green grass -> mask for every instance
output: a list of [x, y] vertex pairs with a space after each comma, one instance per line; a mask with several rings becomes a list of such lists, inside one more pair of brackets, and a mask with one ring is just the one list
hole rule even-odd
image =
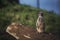
[[[38, 11], [42, 11], [44, 13], [45, 24], [46, 24], [46, 26], [48, 26], [48, 25], [51, 26], [54, 22], [52, 22], [52, 20], [55, 20], [55, 16], [57, 16], [54, 12], [49, 12], [47, 10], [38, 9], [39, 8], [32, 7], [28, 5], [22, 5], [20, 4], [19, 6], [17, 3], [16, 5], [10, 5], [4, 8], [2, 8], [2, 10], [0, 11], [0, 16], [2, 20], [10, 20], [10, 22], [18, 22], [24, 24], [24, 25], [28, 25], [34, 27], [35, 29], [36, 25], [35, 24], [36, 24], [36, 21], [38, 16]], [[52, 17], [52, 18], [51, 17]], [[51, 24], [51, 25], [50, 25]], [[47, 27], [48, 28], [48, 27]]]
[[1, 31], [5, 31], [6, 27], [12, 22], [17, 22], [22, 24], [32, 26], [30, 27], [36, 28], [36, 22], [38, 15], [38, 11], [42, 11], [44, 14], [44, 19], [46, 30], [45, 28], [46, 32], [60, 33], [59, 29], [60, 31], [60, 15], [55, 14], [53, 11], [50, 12], [46, 10], [40, 9], [33, 7], [32, 7], [28, 5], [23, 5], [19, 4], [21, 5], [17, 4], [15, 5], [8, 5], [7, 7], [0, 9], [0, 29]]

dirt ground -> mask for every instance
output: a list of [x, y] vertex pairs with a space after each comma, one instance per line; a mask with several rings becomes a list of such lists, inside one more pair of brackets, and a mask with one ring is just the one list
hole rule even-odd
[[[25, 25], [10, 25], [9, 27], [13, 28], [11, 30], [8, 31], [12, 33], [16, 33], [16, 36], [18, 36], [20, 38], [16, 40], [59, 40], [58, 37], [51, 33], [43, 32], [43, 33], [39, 33], [36, 31], [37, 30], [30, 27], [29, 26], [25, 26]], [[24, 37], [24, 35], [28, 36], [28, 38], [27, 37]], [[14, 27], [16, 27], [14, 28]], [[16, 28], [16, 29], [15, 29]]]
[[18, 40], [59, 40], [55, 35], [47, 33], [39, 33], [41, 34], [38, 33], [34, 35], [33, 34], [31, 39], [30, 39], [22, 37]]

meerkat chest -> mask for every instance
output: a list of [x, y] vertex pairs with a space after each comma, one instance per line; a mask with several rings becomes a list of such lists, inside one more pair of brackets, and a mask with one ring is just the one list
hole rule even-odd
[[38, 23], [42, 23], [43, 21], [43, 17], [39, 16], [41, 17], [38, 17], [37, 21]]

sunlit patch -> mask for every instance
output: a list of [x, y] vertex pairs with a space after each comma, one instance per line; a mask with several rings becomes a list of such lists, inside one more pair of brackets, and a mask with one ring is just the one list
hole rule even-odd
[[22, 35], [27, 38], [32, 38], [28, 35]]
[[21, 25], [23, 24], [18, 24]]
[[17, 39], [19, 39], [19, 37], [15, 34], [17, 33], [11, 33], [11, 35]]
[[11, 35], [17, 39], [19, 39], [18, 35], [17, 37], [16, 34], [17, 33], [12, 33], [8, 31], [10, 30], [6, 29], [6, 33], [7, 32]]
[[18, 27], [16, 26], [13, 27], [16, 29], [18, 29]]
[[16, 23], [13, 22], [11, 25], [15, 25]]
[[11, 30], [12, 28], [11, 27], [7, 27], [7, 30]]

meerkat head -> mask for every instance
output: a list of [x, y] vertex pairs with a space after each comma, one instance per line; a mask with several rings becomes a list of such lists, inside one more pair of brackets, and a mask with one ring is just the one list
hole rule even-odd
[[43, 16], [43, 12], [39, 12], [38, 14], [39, 16]]

